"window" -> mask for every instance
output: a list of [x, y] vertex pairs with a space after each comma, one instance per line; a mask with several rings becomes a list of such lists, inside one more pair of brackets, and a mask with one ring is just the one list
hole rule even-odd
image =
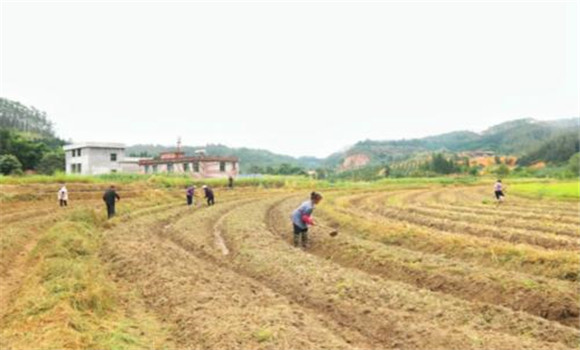
[[145, 165], [145, 173], [149, 173], [150, 169], [150, 166], [149, 165]]
[[77, 152], [77, 156], [81, 156], [81, 149], [78, 149]]
[[115, 153], [111, 153], [110, 156], [110, 160], [113, 161], [117, 161], [117, 154]]
[[198, 173], [199, 171], [199, 162], [194, 162], [193, 164], [193, 168], [194, 172]]
[[76, 150], [73, 149], [72, 152], [72, 157], [75, 157], [76, 155]]
[[183, 166], [185, 172], [189, 172], [190, 170], [190, 163], [184, 163]]
[[111, 169], [111, 173], [117, 173], [117, 170], [115, 169]]
[[170, 163], [168, 164], [167, 165], [167, 171], [168, 173], [172, 173], [174, 169], [174, 164]]
[[220, 172], [225, 172], [226, 164], [225, 162], [220, 162]]
[[77, 172], [76, 171], [76, 164], [71, 164], [70, 168], [71, 168], [70, 172], [73, 173]]
[[77, 173], [82, 173], [82, 164], [77, 164]]
[[232, 162], [232, 169], [235, 170], [236, 170], [236, 165], [237, 167], [236, 162]]
[[158, 171], [158, 167], [157, 165], [153, 165], [152, 168], [153, 173], [157, 173]]

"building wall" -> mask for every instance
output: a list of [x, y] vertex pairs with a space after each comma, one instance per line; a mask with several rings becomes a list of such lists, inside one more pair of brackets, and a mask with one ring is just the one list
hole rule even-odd
[[[125, 156], [123, 149], [105, 148], [80, 148], [81, 152], [80, 156], [72, 157], [73, 150], [68, 150], [65, 152], [66, 168], [66, 174], [72, 174], [72, 164], [81, 165], [81, 169], [80, 174], [87, 175], [92, 175], [105, 174], [113, 172], [119, 172], [123, 171], [119, 162], [124, 160]], [[111, 161], [111, 156], [112, 152], [118, 155], [116, 161]]]
[[138, 162], [128, 162], [124, 161], [126, 162], [120, 162], [120, 166], [121, 170], [120, 171], [124, 173], [138, 173], [140, 172], [140, 168]]
[[[182, 174], [186, 173], [199, 178], [221, 178], [231, 176], [237, 176], [239, 173], [239, 163], [229, 161], [225, 162], [225, 171], [220, 171], [220, 161], [215, 161], [209, 162], [199, 161], [199, 171], [195, 173], [193, 162], [188, 162], [188, 167], [187, 171], [184, 163], [165, 163], [157, 164], [157, 169], [156, 173], [171, 173]], [[141, 173], [149, 173], [150, 174], [155, 173], [153, 169], [153, 165], [149, 165], [147, 172], [145, 166], [140, 166]], [[171, 171], [169, 171], [168, 167], [172, 167]]]

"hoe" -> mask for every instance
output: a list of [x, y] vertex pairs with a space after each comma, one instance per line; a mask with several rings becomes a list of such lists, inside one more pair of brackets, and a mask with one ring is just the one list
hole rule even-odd
[[333, 237], [337, 236], [339, 232], [338, 231], [337, 229], [321, 224], [317, 223], [316, 225], [320, 227], [325, 229], [330, 230], [329, 234], [332, 238]]

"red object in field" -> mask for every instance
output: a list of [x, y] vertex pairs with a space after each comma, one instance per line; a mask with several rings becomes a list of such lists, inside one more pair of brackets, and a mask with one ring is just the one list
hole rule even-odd
[[307, 215], [303, 215], [302, 217], [302, 221], [309, 225], [313, 225], [314, 223], [312, 218], [310, 217], [312, 216]]

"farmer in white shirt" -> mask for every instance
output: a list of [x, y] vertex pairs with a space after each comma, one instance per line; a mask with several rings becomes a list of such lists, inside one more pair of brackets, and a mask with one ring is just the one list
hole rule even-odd
[[68, 204], [68, 192], [65, 184], [63, 182], [62, 186], [58, 192], [58, 198], [60, 206], [61, 207], [66, 207]]

